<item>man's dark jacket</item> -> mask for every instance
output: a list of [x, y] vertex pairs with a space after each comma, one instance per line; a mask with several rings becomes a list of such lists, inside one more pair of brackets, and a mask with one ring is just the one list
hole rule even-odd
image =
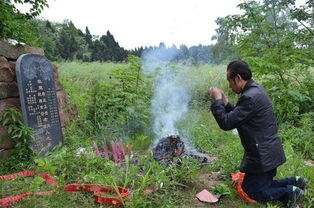
[[266, 172], [275, 168], [284, 163], [286, 159], [280, 139], [277, 134], [277, 127], [275, 117], [270, 99], [262, 87], [252, 80], [248, 80], [235, 107], [229, 102], [225, 107], [222, 100], [216, 100], [211, 106], [211, 110], [219, 126], [224, 130], [230, 130], [236, 128], [238, 132], [245, 151], [240, 167], [240, 172], [253, 173]]

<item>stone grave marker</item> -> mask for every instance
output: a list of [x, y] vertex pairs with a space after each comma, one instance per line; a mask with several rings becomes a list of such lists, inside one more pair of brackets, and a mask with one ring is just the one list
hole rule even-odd
[[42, 155], [54, 149], [57, 145], [61, 145], [63, 141], [60, 119], [55, 86], [55, 81], [52, 67], [47, 58], [43, 56], [35, 54], [24, 54], [18, 58], [16, 66], [16, 72], [18, 84], [21, 106], [25, 125], [33, 129], [35, 133], [32, 139], [31, 146], [35, 151]]

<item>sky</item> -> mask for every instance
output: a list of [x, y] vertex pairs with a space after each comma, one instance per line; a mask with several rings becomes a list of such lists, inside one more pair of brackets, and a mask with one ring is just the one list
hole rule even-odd
[[164, 42], [168, 46], [174, 44], [178, 46], [182, 44], [189, 46], [202, 44], [207, 45], [214, 42], [210, 39], [215, 33], [216, 25], [215, 20], [219, 17], [223, 17], [230, 14], [237, 14], [241, 12], [236, 6], [242, 1], [238, 0], [48, 0], [49, 8], [45, 8], [39, 17], [55, 22], [61, 22], [65, 19], [71, 20], [75, 26], [84, 32], [87, 25], [91, 34], [100, 36], [104, 34], [109, 30], [119, 44], [126, 49], [131, 49], [142, 46], [158, 46], [160, 42]]

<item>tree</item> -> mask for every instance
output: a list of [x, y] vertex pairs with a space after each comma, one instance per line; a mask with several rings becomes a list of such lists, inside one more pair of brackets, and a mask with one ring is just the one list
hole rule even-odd
[[92, 54], [91, 55], [92, 61], [104, 61], [105, 56], [104, 55], [105, 49], [106, 51], [106, 46], [103, 42], [99, 40], [95, 40], [93, 46]]
[[[29, 20], [34, 18], [40, 14], [45, 7], [48, 7], [47, 0], [13, 0], [15, 1], [7, 0], [0, 0], [0, 39], [13, 39], [27, 43], [32, 43], [35, 39], [35, 26], [30, 23]], [[29, 6], [31, 8], [27, 12], [23, 13], [16, 8], [16, 4], [20, 4], [20, 5], [24, 4]]]
[[93, 43], [92, 36], [87, 26], [86, 25], [84, 38], [87, 44], [89, 49], [92, 49], [93, 47]]
[[78, 49], [79, 48], [75, 38], [76, 28], [73, 30], [74, 25], [71, 22], [65, 21], [63, 25], [59, 34], [57, 45], [60, 55], [60, 57], [66, 60], [73, 60], [74, 58], [75, 53]]
[[217, 41], [215, 45], [213, 46], [211, 51], [212, 61], [213, 63], [218, 64], [222, 63], [224, 61], [228, 61], [233, 60], [238, 58], [238, 53], [234, 46], [236, 45], [235, 41], [236, 31], [233, 31], [227, 23], [226, 20], [228, 19], [224, 18], [217, 18], [216, 23], [219, 27], [215, 30], [217, 34], [213, 36], [212, 39]]
[[34, 19], [30, 21], [35, 25], [36, 25], [36, 41], [33, 45], [40, 47], [44, 49], [45, 55], [48, 59], [54, 61], [59, 59], [60, 57], [57, 47], [57, 34], [56, 30], [57, 26], [53, 24], [51, 24], [48, 20], [46, 21]]
[[293, 19], [298, 21], [307, 31], [312, 37], [313, 39], [314, 35], [314, 1], [312, 0], [307, 0], [304, 5], [299, 6], [299, 7], [295, 5], [296, 0], [281, 0], [280, 3], [282, 5], [286, 6], [288, 9], [292, 18]]
[[179, 60], [187, 60], [189, 56], [189, 50], [187, 46], [185, 45], [180, 45], [179, 51], [180, 50], [178, 57]]
[[129, 52], [130, 54], [138, 57], [141, 57], [144, 50], [146, 50], [142, 47], [139, 47], [137, 48], [133, 49], [135, 50], [131, 49]]
[[[309, 91], [313, 88], [313, 80], [307, 77], [309, 67], [314, 66], [314, 56], [313, 49], [314, 41], [313, 37], [309, 38], [313, 29], [312, 19], [305, 14], [298, 18], [294, 12], [300, 12], [289, 7], [295, 2], [290, 0], [288, 4], [286, 2], [274, 0], [266, 0], [259, 2], [251, 0], [237, 5], [244, 13], [240, 15], [230, 15], [222, 18], [223, 25], [229, 31], [229, 38], [233, 39], [233, 43], [232, 47], [239, 51], [241, 59], [248, 61], [257, 76], [263, 76], [263, 84], [268, 87], [274, 101], [279, 120], [294, 119], [295, 115], [311, 110], [311, 99]], [[309, 0], [303, 8], [309, 13], [309, 7], [313, 8]], [[300, 21], [308, 21], [305, 23], [300, 23]], [[304, 82], [307, 78], [309, 81]]]
[[116, 61], [121, 61], [125, 59], [126, 59], [127, 55], [124, 53], [124, 49], [120, 47], [118, 42], [116, 42], [115, 38], [114, 40], [114, 36], [109, 32], [111, 31], [107, 31], [106, 36], [102, 36], [101, 40], [106, 44], [107, 48], [107, 56], [109, 59], [107, 60]]
[[107, 31], [106, 35], [102, 35], [100, 38], [95, 40], [93, 45], [92, 56], [92, 60], [95, 61], [121, 61], [126, 60], [128, 53], [128, 52], [121, 47], [119, 46], [118, 42], [116, 42], [113, 35], [108, 31]]
[[314, 43], [313, 40], [309, 42], [307, 47], [303, 49], [299, 47], [299, 25], [292, 21], [289, 17], [286, 11], [287, 7], [275, 0], [264, 0], [262, 4], [252, 1], [238, 5], [244, 11], [244, 15], [239, 15], [227, 16], [224, 20], [229, 28], [236, 34], [235, 37], [236, 46], [242, 56], [249, 60], [252, 66], [256, 69], [259, 74], [267, 74], [271, 73], [275, 75], [285, 87], [287, 87], [289, 78], [286, 74], [286, 72], [297, 67], [301, 63], [307, 67], [312, 64], [313, 55], [309, 54], [307, 48]]

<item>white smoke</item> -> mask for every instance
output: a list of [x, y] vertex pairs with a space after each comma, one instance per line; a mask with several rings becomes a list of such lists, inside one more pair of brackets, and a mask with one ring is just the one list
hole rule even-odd
[[143, 63], [142, 69], [144, 73], [149, 74], [155, 75], [154, 89], [154, 93], [151, 107], [153, 118], [153, 130], [157, 139], [158, 139], [172, 135], [179, 135], [179, 130], [175, 127], [178, 123], [188, 111], [188, 104], [191, 98], [188, 91], [184, 83], [180, 83], [180, 71], [179, 71], [171, 66], [170, 62], [177, 54], [177, 50], [163, 49], [157, 49], [145, 52], [142, 57]]

